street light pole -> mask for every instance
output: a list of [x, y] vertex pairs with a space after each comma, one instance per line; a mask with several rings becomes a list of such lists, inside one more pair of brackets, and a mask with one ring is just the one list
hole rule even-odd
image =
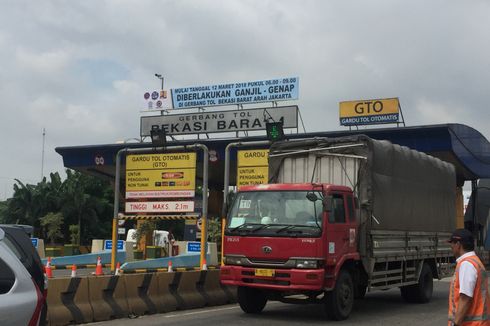
[[44, 162], [45, 144], [45, 136], [46, 132], [44, 127], [43, 130], [42, 137], [43, 135], [42, 142], [42, 151], [41, 168], [41, 181], [43, 180], [44, 174]]
[[164, 88], [164, 78], [161, 74], [155, 73], [155, 76], [159, 79], [161, 80], [161, 90], [165, 89]]

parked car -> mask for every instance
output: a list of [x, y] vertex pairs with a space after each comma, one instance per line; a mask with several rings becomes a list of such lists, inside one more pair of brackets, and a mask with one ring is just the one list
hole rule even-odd
[[26, 227], [14, 225], [0, 225], [0, 325], [27, 325], [31, 326], [38, 325], [46, 325], [47, 305], [46, 301], [47, 293], [47, 279], [44, 273], [44, 269], [39, 256], [32, 243], [28, 234], [29, 230]]

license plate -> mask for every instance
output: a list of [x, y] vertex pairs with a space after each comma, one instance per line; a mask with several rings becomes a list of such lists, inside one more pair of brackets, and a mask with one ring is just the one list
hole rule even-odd
[[275, 270], [271, 269], [255, 269], [255, 276], [272, 277], [274, 277], [275, 273]]

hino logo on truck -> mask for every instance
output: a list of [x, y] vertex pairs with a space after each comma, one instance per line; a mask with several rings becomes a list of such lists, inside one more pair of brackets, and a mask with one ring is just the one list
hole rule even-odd
[[270, 254], [272, 252], [272, 248], [269, 246], [264, 246], [263, 245], [262, 250], [265, 254]]

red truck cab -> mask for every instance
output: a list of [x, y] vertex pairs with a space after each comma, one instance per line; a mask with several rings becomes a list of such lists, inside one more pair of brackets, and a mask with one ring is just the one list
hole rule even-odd
[[[269, 299], [291, 302], [287, 297], [303, 293], [310, 302], [329, 295], [334, 288], [342, 266], [348, 262], [354, 264], [360, 259], [357, 249], [358, 227], [356, 216], [355, 201], [352, 190], [348, 187], [325, 184], [300, 183], [302, 184], [273, 184], [242, 187], [236, 196], [228, 212], [223, 251], [224, 255], [224, 265], [221, 269], [221, 282], [226, 285], [238, 286], [238, 298], [240, 305], [245, 312], [260, 312]], [[352, 306], [353, 296], [351, 284], [349, 292], [338, 296], [350, 301], [343, 304]]]

